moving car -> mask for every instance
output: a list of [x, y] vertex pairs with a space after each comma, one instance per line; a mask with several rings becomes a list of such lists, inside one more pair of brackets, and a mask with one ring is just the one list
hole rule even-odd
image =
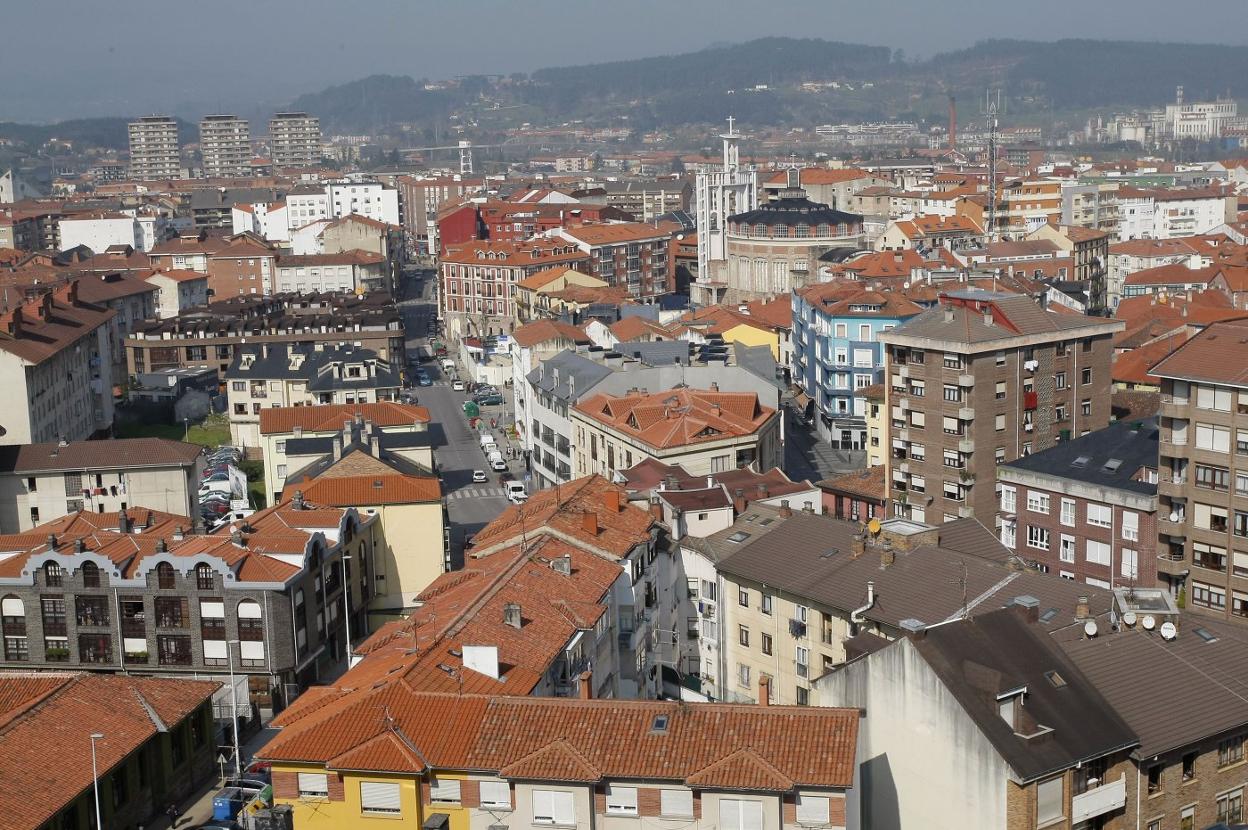
[[428, 375], [422, 372], [416, 375], [416, 381], [418, 386], [423, 387], [427, 387], [432, 385], [432, 380]]
[[487, 474], [482, 470], [473, 470], [472, 475], [472, 483], [482, 483], [487, 482]]
[[464, 391], [465, 387], [464, 381], [460, 379], [457, 379], [452, 382], [452, 387], [453, 391]]
[[522, 482], [512, 480], [505, 483], [505, 494], [509, 501], [517, 504], [527, 500], [528, 495]]

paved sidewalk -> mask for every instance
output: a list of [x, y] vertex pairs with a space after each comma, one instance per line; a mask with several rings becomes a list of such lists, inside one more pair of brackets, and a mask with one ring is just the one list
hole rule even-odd
[[[221, 787], [219, 779], [215, 777], [193, 795], [179, 803], [180, 815], [176, 822], [172, 824], [163, 815], [149, 824], [144, 824], [144, 830], [167, 830], [172, 827], [178, 830], [191, 830], [212, 818], [212, 800]], [[241, 747], [242, 761], [239, 768], [245, 768], [257, 750], [265, 744], [276, 734], [276, 730], [264, 727]], [[233, 775], [232, 765], [227, 765], [226, 774]]]

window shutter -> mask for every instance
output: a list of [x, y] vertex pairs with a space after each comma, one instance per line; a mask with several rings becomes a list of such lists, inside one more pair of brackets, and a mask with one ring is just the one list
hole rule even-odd
[[430, 790], [430, 800], [433, 802], [460, 802], [460, 781], [456, 779], [435, 779], [432, 783]]
[[721, 799], [719, 803], [720, 805], [720, 827], [724, 830], [740, 830], [741, 826], [741, 808], [742, 802], [734, 799]]
[[309, 797], [328, 797], [328, 779], [326, 773], [309, 773], [299, 772], [298, 777], [298, 788], [300, 796]]
[[798, 794], [797, 799], [797, 808], [796, 815], [798, 823], [803, 824], [827, 825], [829, 821], [829, 797]]
[[686, 818], [693, 817], [693, 811], [694, 801], [692, 792], [685, 790], [671, 790], [663, 789], [660, 795], [660, 814], [664, 817], [681, 817]]
[[7, 597], [2, 600], [0, 607], [4, 616], [24, 617], [24, 603], [20, 598], [14, 597]]
[[556, 791], [551, 793], [555, 823], [569, 825], [575, 824], [574, 793]]
[[479, 788], [480, 807], [485, 808], [499, 808], [510, 809], [511, 803], [510, 785], [503, 781], [480, 781]]
[[360, 783], [361, 793], [361, 807], [363, 811], [393, 813], [401, 813], [400, 784], [392, 782], [371, 782], [365, 781]]
[[536, 789], [532, 791], [533, 819], [535, 823], [542, 823], [548, 819], [553, 819], [553, 793], [550, 791]]
[[210, 619], [221, 619], [225, 617], [225, 613], [224, 602], [217, 600], [200, 600], [200, 614], [201, 618]]
[[764, 826], [762, 801], [743, 801], [741, 804], [741, 826], [742, 830], [763, 830]]

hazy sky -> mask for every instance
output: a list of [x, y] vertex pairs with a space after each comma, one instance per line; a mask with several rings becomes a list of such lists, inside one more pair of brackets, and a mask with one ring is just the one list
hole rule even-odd
[[51, 120], [81, 116], [141, 114], [147, 112], [268, 111], [300, 94], [379, 72], [437, 78], [476, 72], [505, 73], [551, 66], [668, 54], [766, 35], [811, 36], [904, 49], [908, 56], [925, 56], [996, 36], [1047, 40], [1072, 37], [1248, 44], [1248, 27], [1217, 23], [1244, 19], [1245, 0], [1048, 0], [1041, 4], [1013, 4], [983, 0], [632, 0], [205, 0], [0, 0], [0, 80], [0, 120]]

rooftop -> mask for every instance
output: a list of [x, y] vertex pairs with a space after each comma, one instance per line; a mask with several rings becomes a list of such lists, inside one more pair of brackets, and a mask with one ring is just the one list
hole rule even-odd
[[286, 407], [261, 409], [260, 429], [262, 434], [287, 433], [298, 427], [307, 432], [327, 432], [341, 430], [347, 421], [358, 420], [370, 421], [380, 428], [430, 423], [430, 415], [427, 407], [391, 402], [370, 403], [320, 405], [313, 407]]
[[1043, 309], [1030, 297], [971, 289], [946, 292], [940, 295], [940, 305], [924, 312], [883, 335], [884, 342], [907, 343], [917, 341], [935, 341], [973, 346], [1035, 335], [1082, 336], [1110, 334], [1125, 327], [1122, 322], [1054, 312]]
[[724, 392], [677, 388], [656, 393], [627, 395], [618, 397], [599, 394], [584, 400], [575, 407], [575, 411], [592, 420], [656, 449], [665, 449], [755, 435], [775, 414], [775, 410], [761, 404], [756, 393], [749, 392]]
[[104, 441], [77, 441], [64, 444], [48, 443], [0, 446], [0, 473], [28, 474], [34, 472], [68, 470], [74, 471], [105, 470], [148, 467], [191, 466], [202, 456], [200, 446], [166, 439], [148, 438], [112, 439]]
[[1158, 462], [1159, 432], [1157, 417], [1141, 420], [1115, 422], [1104, 428], [1067, 441], [1062, 441], [1049, 449], [1019, 458], [1000, 467], [1006, 474], [1002, 480], [1011, 480], [1008, 471], [1017, 470], [1150, 496], [1157, 493], [1157, 484], [1136, 479], [1142, 468], [1156, 468]]
[[1150, 373], [1158, 377], [1203, 381], [1248, 388], [1248, 319], [1215, 323], [1204, 329], [1151, 368]]

